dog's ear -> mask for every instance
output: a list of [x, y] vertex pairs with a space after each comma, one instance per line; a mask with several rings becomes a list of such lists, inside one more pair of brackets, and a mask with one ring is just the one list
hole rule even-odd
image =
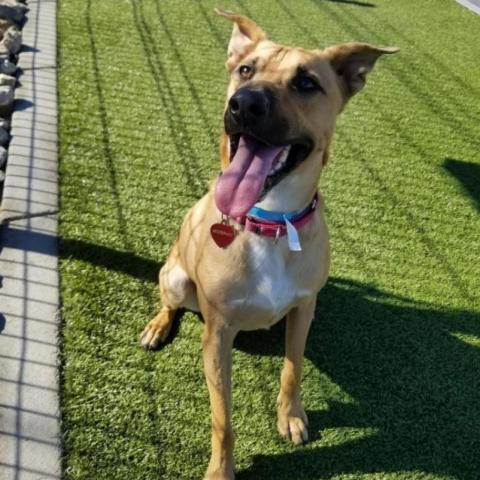
[[397, 47], [379, 48], [375, 47], [368, 44], [352, 42], [327, 48], [325, 52], [334, 70], [337, 74], [339, 78], [341, 87], [346, 101], [363, 88], [366, 82], [366, 76], [373, 68], [378, 58], [384, 54], [392, 54], [399, 51]]
[[234, 23], [232, 35], [228, 47], [228, 54], [227, 67], [231, 70], [262, 40], [266, 39], [266, 33], [252, 20], [245, 16], [225, 11], [219, 9], [215, 9], [216, 13], [226, 18]]

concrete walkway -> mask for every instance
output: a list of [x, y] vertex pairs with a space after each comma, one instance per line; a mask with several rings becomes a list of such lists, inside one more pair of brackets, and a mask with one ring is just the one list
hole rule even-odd
[[470, 10], [480, 15], [480, 0], [456, 0], [456, 1]]
[[56, 0], [30, 0], [28, 18], [23, 31], [23, 51], [20, 55], [19, 79], [21, 86], [17, 87], [4, 192], [0, 213], [0, 474], [1, 480], [60, 479], [60, 445], [57, 352], [59, 298], [57, 263], [57, 213], [58, 205], [57, 169], [57, 100], [56, 77]]

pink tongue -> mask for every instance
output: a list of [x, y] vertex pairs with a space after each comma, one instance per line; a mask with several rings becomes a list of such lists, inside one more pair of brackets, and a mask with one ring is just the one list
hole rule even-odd
[[219, 178], [217, 182], [214, 196], [217, 207], [222, 213], [234, 217], [244, 216], [256, 202], [263, 188], [267, 176], [271, 169], [273, 161], [277, 155], [281, 152], [282, 147], [274, 147], [263, 145], [251, 138], [242, 136], [239, 141], [238, 148], [229, 166]]

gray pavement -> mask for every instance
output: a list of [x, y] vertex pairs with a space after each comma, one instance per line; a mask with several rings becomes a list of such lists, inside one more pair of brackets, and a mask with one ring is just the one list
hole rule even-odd
[[464, 6], [470, 10], [480, 15], [480, 0], [456, 0], [458, 3]]
[[24, 47], [19, 59], [21, 85], [16, 90], [16, 102], [13, 118], [4, 192], [0, 210], [0, 479], [5, 480], [60, 479], [60, 432], [59, 423], [57, 351], [59, 298], [58, 288], [57, 225], [58, 196], [57, 167], [56, 19], [56, 0], [29, 1], [30, 11], [23, 32]]

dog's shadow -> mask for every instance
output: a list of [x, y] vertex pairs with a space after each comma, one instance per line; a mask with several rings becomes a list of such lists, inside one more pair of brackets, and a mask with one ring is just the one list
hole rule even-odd
[[[412, 471], [451, 476], [463, 480], [479, 480], [480, 466], [480, 317], [475, 312], [443, 309], [387, 294], [367, 285], [333, 277], [318, 296], [317, 310], [307, 343], [306, 357], [319, 371], [342, 389], [353, 400], [345, 404], [327, 393], [328, 409], [308, 411], [312, 444], [296, 449], [286, 447], [284, 454], [255, 456], [251, 466], [238, 472], [237, 480], [265, 480], [287, 478], [298, 480], [324, 479], [339, 474], [360, 478], [363, 474], [377, 472], [402, 472], [402, 478], [408, 478]], [[137, 277], [143, 281], [154, 282], [158, 272], [158, 263], [148, 259], [79, 241], [64, 239], [60, 244], [62, 253]], [[262, 330], [241, 334], [236, 338], [235, 348], [256, 354], [284, 356], [284, 321], [268, 331]], [[342, 441], [342, 432], [349, 428], [362, 432]], [[178, 321], [183, 312], [179, 312], [168, 341], [174, 339], [178, 330]], [[320, 431], [335, 432], [328, 441], [320, 438]], [[0, 331], [3, 325], [0, 315]]]
[[[306, 357], [353, 399], [353, 404], [330, 401], [327, 410], [309, 412], [310, 428], [315, 440], [316, 432], [326, 429], [350, 428], [365, 429], [366, 434], [347, 441], [322, 442], [280, 455], [259, 455], [254, 458], [252, 466], [238, 473], [238, 480], [286, 478], [304, 479], [327, 478], [337, 474], [363, 474], [377, 472], [408, 472], [415, 471], [454, 476], [462, 479], [479, 479], [480, 466], [480, 318], [470, 311], [448, 311], [385, 294], [372, 287], [333, 278], [319, 295], [316, 316], [308, 339]], [[257, 354], [284, 355], [284, 326], [282, 322], [270, 331], [243, 333], [236, 339], [236, 348]]]

